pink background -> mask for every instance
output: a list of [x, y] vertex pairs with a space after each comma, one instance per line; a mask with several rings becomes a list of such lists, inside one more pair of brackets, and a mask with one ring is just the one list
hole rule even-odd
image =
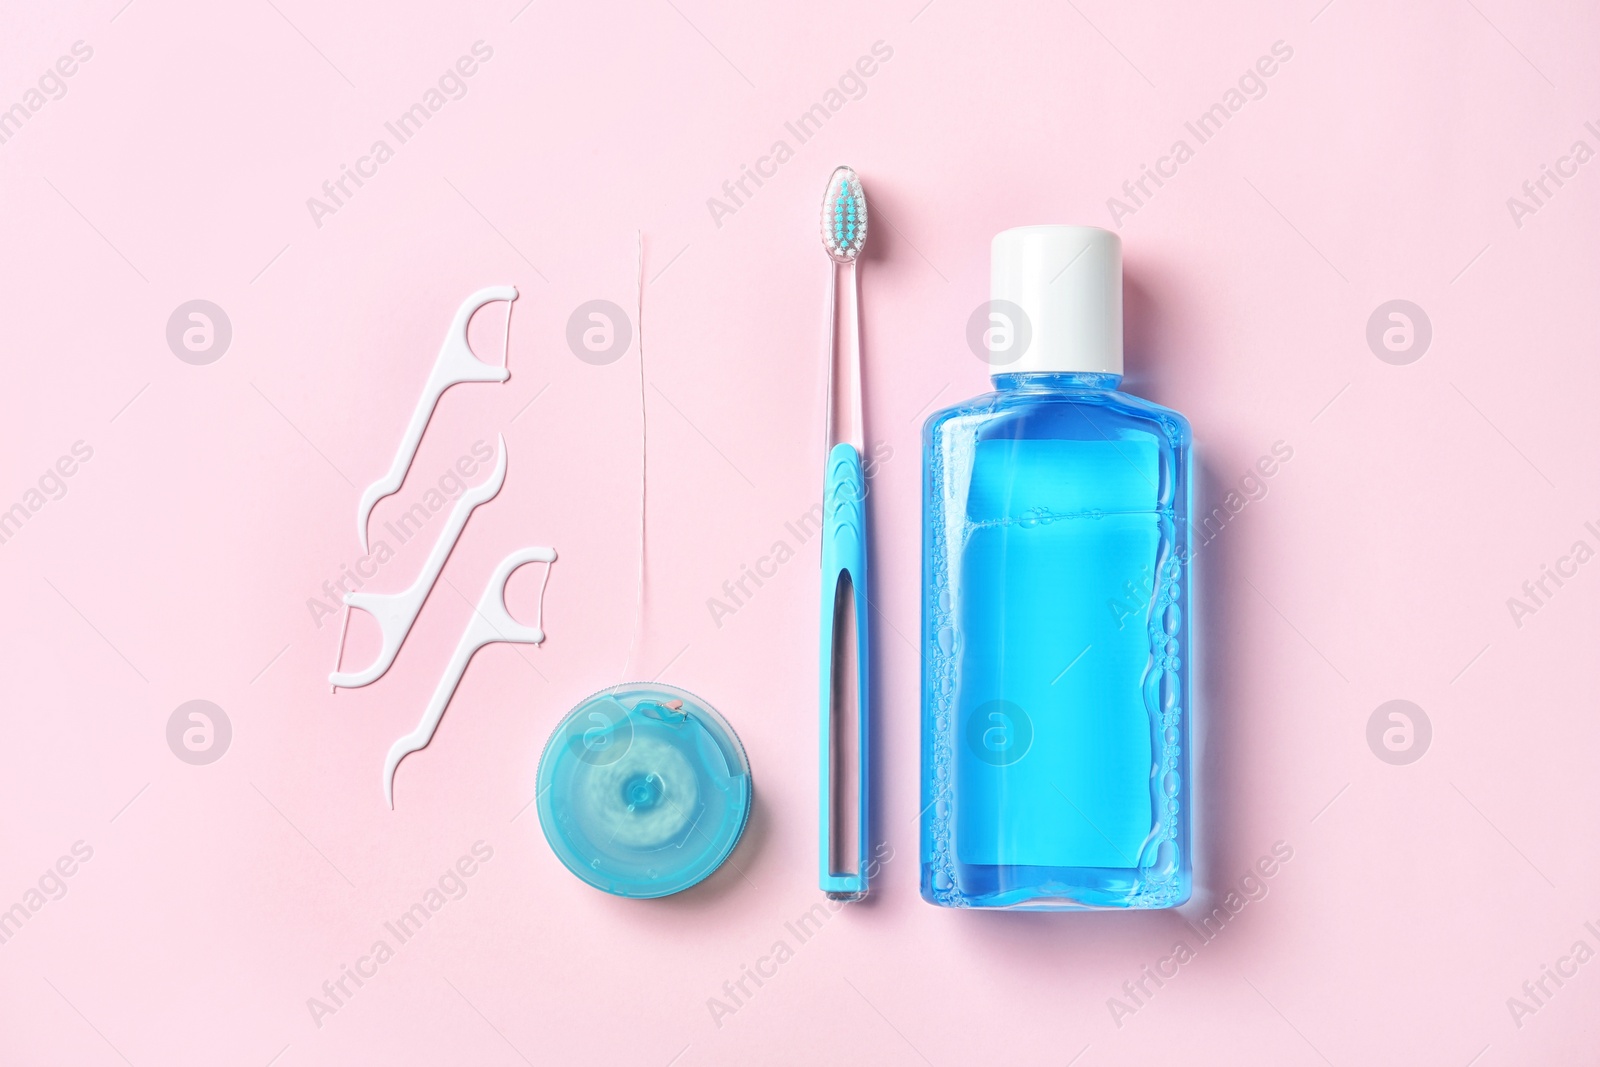
[[[975, 1063], [1217, 1063], [1572, 1064], [1595, 1047], [1600, 963], [1587, 962], [1520, 1019], [1506, 1003], [1600, 924], [1591, 658], [1600, 612], [1600, 565], [1586, 565], [1519, 627], [1505, 603], [1600, 521], [1594, 413], [1599, 162], [1589, 162], [1518, 226], [1506, 201], [1599, 125], [1593, 8], [1488, 0], [1179, 4], [802, 3], [776, 10], [717, 2], [365, 4], [98, 2], [9, 6], [0, 43], [0, 108], [16, 103], [79, 40], [93, 53], [0, 149], [0, 298], [9, 368], [0, 423], [0, 509], [19, 502], [78, 440], [94, 453], [0, 548], [8, 742], [0, 769], [0, 909], [22, 901], [76, 841], [93, 854], [0, 948], [0, 1060], [7, 1064]], [[1281, 440], [1294, 454], [1201, 555], [1208, 601], [1197, 902], [1180, 914], [1000, 915], [939, 911], [917, 898], [919, 429], [926, 412], [986, 387], [964, 327], [986, 294], [988, 238], [1011, 224], [1112, 221], [1106, 201], [1183, 137], [1196, 154], [1125, 219], [1130, 388], [1188, 413], [1200, 442], [1207, 511]], [[746, 744], [757, 780], [756, 812], [733, 861], [696, 890], [655, 903], [605, 897], [558, 865], [528, 805], [544, 738], [575, 701], [618, 679], [627, 655], [636, 581], [637, 348], [605, 367], [579, 361], [564, 341], [568, 315], [589, 299], [633, 307], [637, 231], [644, 231], [652, 530], [646, 626], [630, 672], [687, 687], [724, 711]], [[820, 493], [826, 263], [814, 229], [825, 175], [843, 160], [863, 173], [875, 211], [865, 285], [869, 436], [893, 449], [874, 479], [884, 865], [873, 902], [835, 915], [804, 945], [784, 929], [815, 903], [815, 542], [718, 627], [705, 602], [766, 552]], [[385, 471], [455, 306], [473, 289], [515, 282], [508, 383], [447, 393], [403, 492], [377, 508], [375, 537], [478, 440], [508, 439], [506, 488], [475, 515], [394, 668], [370, 689], [328, 694], [338, 620], [319, 625], [307, 602], [360, 555], [351, 526], [360, 489]], [[402, 765], [392, 814], [379, 790], [383, 753], [417, 719], [492, 565], [514, 547], [556, 546], [542, 648], [495, 645], [476, 656], [432, 747]], [[409, 143], [318, 227], [305, 205], [480, 40], [494, 53]], [[319, 1026], [308, 1004], [479, 840], [494, 851], [452, 901]], [[167, 719], [192, 698], [224, 708], [234, 737], [219, 762], [191, 767], [167, 747]], [[1373, 309], [1397, 297], [1424, 308], [1434, 339], [1416, 363], [1380, 362], [1364, 338]], [[225, 309], [234, 338], [211, 365], [180, 362], [164, 337], [172, 310], [198, 297]], [[1419, 704], [1434, 730], [1424, 758], [1392, 767], [1368, 749], [1367, 719], [1392, 698]], [[1206, 145], [1184, 130], [1280, 40], [1294, 53]], [[1294, 854], [1212, 942], [1191, 928], [1279, 841]], [[881, 40], [892, 53], [806, 144], [785, 130]], [[705, 202], [783, 138], [794, 155], [718, 226]], [[782, 939], [795, 951], [728, 1016], [707, 1006]], [[1183, 939], [1195, 957], [1138, 1005], [1122, 990]], [[442, 518], [368, 587], [405, 586]], [[498, 304], [473, 327], [482, 352], [495, 353], [505, 320]], [[532, 616], [534, 569], [512, 582], [513, 610]], [[346, 663], [360, 667], [375, 645], [358, 618]]]

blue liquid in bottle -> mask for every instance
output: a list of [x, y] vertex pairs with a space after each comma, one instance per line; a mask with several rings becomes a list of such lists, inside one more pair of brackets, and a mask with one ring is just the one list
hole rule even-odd
[[995, 374], [996, 391], [934, 414], [925, 426], [922, 894], [943, 906], [1023, 909], [1162, 908], [1181, 904], [1190, 894], [1188, 752], [1190, 598], [1187, 550], [1191, 433], [1182, 415], [1119, 391], [1119, 373], [1027, 370]]

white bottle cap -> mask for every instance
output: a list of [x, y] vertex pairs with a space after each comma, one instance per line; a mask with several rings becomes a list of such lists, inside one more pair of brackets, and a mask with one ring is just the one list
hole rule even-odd
[[1107, 230], [1091, 226], [1035, 225], [1004, 230], [994, 237], [991, 250], [991, 280], [990, 327], [987, 338], [991, 375], [1014, 373], [1123, 373], [1122, 268], [1120, 237]]

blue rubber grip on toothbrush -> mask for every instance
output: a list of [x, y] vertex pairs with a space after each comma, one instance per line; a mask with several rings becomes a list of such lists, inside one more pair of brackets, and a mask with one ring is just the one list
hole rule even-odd
[[[820, 889], [835, 899], [860, 899], [868, 890], [869, 653], [866, 488], [861, 456], [853, 444], [835, 444], [827, 459], [823, 514], [820, 674]], [[837, 875], [832, 866], [835, 791], [831, 779], [831, 745], [833, 734], [832, 696], [834, 683], [835, 628], [838, 621], [837, 605], [844, 580], [848, 580], [854, 598], [858, 774], [856, 822], [859, 854], [854, 872]]]

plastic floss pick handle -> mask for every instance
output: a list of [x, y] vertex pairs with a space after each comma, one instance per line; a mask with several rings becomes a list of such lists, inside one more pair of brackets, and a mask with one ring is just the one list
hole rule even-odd
[[509, 368], [487, 364], [475, 356], [467, 342], [467, 326], [474, 314], [486, 304], [497, 301], [514, 302], [518, 294], [515, 286], [493, 286], [475, 292], [458, 308], [431, 373], [389, 471], [364, 491], [358, 511], [358, 536], [364, 552], [368, 550], [368, 525], [370, 514], [378, 502], [398, 491], [402, 485], [439, 397], [452, 385], [470, 382], [505, 382], [509, 377]]
[[[393, 784], [396, 768], [406, 756], [428, 746], [473, 655], [485, 645], [497, 642], [540, 644], [545, 635], [542, 629], [543, 583], [540, 594], [539, 622], [531, 626], [515, 621], [504, 602], [505, 587], [512, 573], [523, 565], [534, 562], [553, 563], [557, 557], [553, 547], [532, 546], [514, 552], [501, 561], [492, 574], [454, 653], [416, 729], [396, 741], [389, 751], [384, 768], [384, 794], [389, 807], [393, 809]], [[548, 582], [549, 572], [547, 567], [544, 582]]]
[[389, 594], [352, 592], [343, 597], [348, 609], [367, 611], [376, 621], [381, 631], [381, 652], [371, 665], [359, 671], [342, 671], [336, 668], [328, 678], [334, 687], [358, 688], [372, 683], [382, 676], [392, 664], [461, 535], [474, 509], [498, 495], [505, 481], [507, 454], [502, 434], [499, 438], [497, 464], [491, 476], [481, 484], [467, 489], [457, 501], [429, 556], [413, 583], [402, 592]]

